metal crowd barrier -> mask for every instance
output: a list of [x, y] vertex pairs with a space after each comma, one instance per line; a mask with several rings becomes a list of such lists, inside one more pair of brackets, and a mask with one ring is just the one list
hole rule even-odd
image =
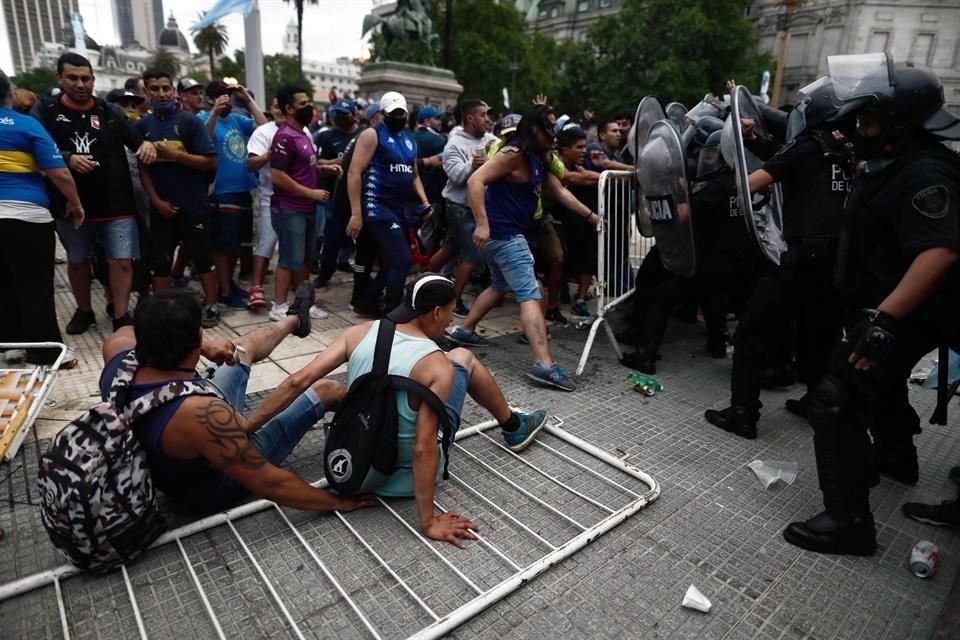
[[483, 530], [465, 551], [424, 538], [417, 527], [413, 500], [380, 500], [382, 509], [320, 515], [285, 509], [268, 500], [257, 500], [164, 533], [140, 559], [107, 576], [85, 575], [69, 564], [0, 585], [0, 619], [6, 619], [3, 637], [173, 637], [179, 634], [164, 623], [187, 619], [197, 637], [280, 636], [309, 637], [440, 638], [617, 526], [658, 498], [661, 489], [654, 477], [560, 428], [562, 422], [553, 416], [528, 451], [518, 455], [484, 432], [497, 426], [491, 420], [457, 432], [452, 479], [439, 485], [434, 505], [440, 513], [452, 508], [483, 524]]
[[596, 313], [576, 371], [577, 375], [582, 375], [599, 328], [603, 327], [618, 358], [622, 355], [613, 331], [607, 318], [608, 313], [633, 295], [635, 275], [640, 264], [654, 244], [654, 239], [643, 236], [638, 229], [639, 212], [642, 196], [632, 171], [608, 171], [602, 172], [599, 182], [598, 267], [596, 287]]

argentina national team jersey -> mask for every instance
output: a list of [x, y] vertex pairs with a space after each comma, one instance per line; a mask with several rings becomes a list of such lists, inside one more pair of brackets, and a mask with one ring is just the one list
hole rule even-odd
[[413, 182], [417, 148], [413, 138], [405, 131], [393, 135], [382, 122], [375, 127], [377, 134], [377, 147], [369, 166], [362, 176], [362, 202], [364, 221], [376, 221], [402, 220], [404, 209], [414, 196]]

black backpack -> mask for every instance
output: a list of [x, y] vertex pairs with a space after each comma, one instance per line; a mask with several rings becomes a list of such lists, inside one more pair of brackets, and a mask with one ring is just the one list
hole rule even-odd
[[166, 529], [166, 522], [159, 510], [144, 451], [130, 427], [136, 419], [175, 399], [190, 395], [218, 395], [213, 387], [194, 380], [176, 380], [160, 386], [126, 405], [125, 399], [138, 365], [134, 350], [123, 359], [112, 384], [108, 401], [99, 403], [66, 426], [55, 436], [40, 460], [38, 480], [42, 501], [40, 516], [53, 544], [77, 566], [86, 570], [105, 572], [138, 556]]
[[[357, 378], [350, 387], [332, 422], [327, 425], [324, 453], [324, 471], [329, 487], [344, 495], [371, 491], [384, 484], [396, 468], [398, 428], [398, 418], [396, 392], [403, 391], [415, 395], [436, 414], [440, 422], [442, 437], [441, 445], [446, 460], [452, 435], [452, 428], [443, 403], [429, 388], [409, 378], [387, 374], [396, 326], [391, 320], [383, 319], [379, 323], [374, 359], [371, 371]], [[448, 477], [445, 464], [444, 478]]]

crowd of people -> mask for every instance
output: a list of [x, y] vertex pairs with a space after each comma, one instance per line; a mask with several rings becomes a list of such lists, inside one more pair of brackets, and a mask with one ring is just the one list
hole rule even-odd
[[[220, 506], [245, 491], [297, 507], [326, 510], [366, 506], [369, 500], [338, 498], [274, 469], [324, 411], [338, 405], [346, 389], [323, 378], [347, 362], [348, 384], [370, 369], [380, 318], [398, 323], [390, 371], [419, 380], [442, 397], [455, 424], [467, 393], [496, 417], [510, 448], [523, 449], [544, 424], [546, 412], [512, 413], [491, 375], [466, 348], [486, 344], [477, 329], [486, 314], [512, 294], [532, 359], [526, 375], [538, 384], [573, 392], [577, 385], [551, 354], [548, 324], [567, 324], [567, 315], [590, 320], [589, 295], [598, 264], [598, 187], [601, 171], [637, 169], [642, 184], [644, 155], [627, 143], [633, 116], [561, 118], [541, 95], [522, 113], [497, 116], [483, 99], [464, 99], [450, 113], [429, 104], [414, 109], [394, 90], [366, 108], [339, 96], [319, 118], [307, 88], [282, 86], [263, 111], [249, 91], [229, 78], [204, 84], [152, 69], [100, 100], [89, 61], [71, 52], [57, 62], [58, 93], [34, 100], [18, 94], [19, 112], [7, 108], [15, 94], [0, 75], [0, 129], [0, 216], [3, 281], [15, 305], [0, 330], [0, 341], [61, 340], [53, 305], [54, 232], [65, 247], [76, 310], [65, 330], [80, 335], [97, 321], [89, 293], [93, 277], [104, 282], [115, 334], [104, 344], [104, 385], [123, 356], [135, 350], [142, 369], [137, 384], [193, 375], [199, 356], [236, 365], [215, 380], [223, 398], [189, 398], [172, 414], [152, 418], [144, 445], [171, 495]], [[742, 211], [730, 153], [730, 102], [711, 96], [674, 121], [686, 167], [678, 180], [690, 202], [659, 201], [655, 224], [673, 224], [689, 206], [697, 268], [695, 275], [672, 273], [667, 241], [659, 240], [637, 271], [628, 325], [619, 337], [637, 347], [621, 361], [630, 368], [655, 374], [669, 319], [702, 317], [707, 331], [706, 352], [723, 359], [734, 345], [730, 406], [705, 412], [705, 421], [741, 438], [757, 438], [761, 388], [805, 383], [808, 393], [786, 407], [812, 424], [825, 511], [783, 533], [790, 543], [813, 551], [870, 555], [877, 548], [868, 492], [882, 474], [912, 485], [920, 478], [914, 438], [920, 422], [908, 399], [905, 381], [917, 360], [939, 344], [957, 344], [960, 324], [960, 161], [940, 141], [960, 138], [960, 121], [945, 111], [941, 81], [924, 67], [890, 63], [854, 78], [826, 78], [800, 91], [801, 102], [788, 112], [764, 106], [755, 119], [731, 123], [763, 165], [748, 176], [751, 193], [783, 189], [783, 253], [776, 262], [761, 256]], [[289, 334], [306, 335], [312, 320], [326, 317], [321, 294], [339, 268], [353, 273], [351, 304], [357, 315], [374, 320], [348, 330], [313, 362], [282, 384], [250, 419], [239, 415], [247, 369]], [[476, 527], [458, 514], [433, 515], [433, 482], [438, 473], [437, 420], [399, 396], [406, 475], [392, 479], [383, 495], [415, 495], [425, 534], [459, 544]], [[266, 313], [276, 324], [238, 342], [243, 356], [198, 337], [198, 328], [216, 327], [223, 307]], [[197, 415], [230, 414], [231, 435], [209, 441], [188, 435]], [[960, 508], [907, 505], [906, 515], [960, 526]], [[201, 301], [183, 290], [192, 279], [199, 283]], [[732, 339], [726, 329], [731, 315], [739, 320]], [[479, 292], [470, 305], [464, 293], [472, 284]], [[274, 289], [264, 289], [273, 264]]]

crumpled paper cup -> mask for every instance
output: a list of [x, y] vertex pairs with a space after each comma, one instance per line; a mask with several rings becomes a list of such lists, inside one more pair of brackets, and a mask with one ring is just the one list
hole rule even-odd
[[776, 461], [767, 461], [755, 460], [747, 465], [756, 475], [763, 485], [766, 490], [779, 480], [788, 485], [792, 484], [796, 478], [798, 473], [798, 465], [796, 462]]
[[702, 612], [707, 613], [711, 610], [712, 605], [711, 601], [702, 594], [694, 585], [690, 585], [684, 596], [682, 603], [683, 607], [697, 610]]

